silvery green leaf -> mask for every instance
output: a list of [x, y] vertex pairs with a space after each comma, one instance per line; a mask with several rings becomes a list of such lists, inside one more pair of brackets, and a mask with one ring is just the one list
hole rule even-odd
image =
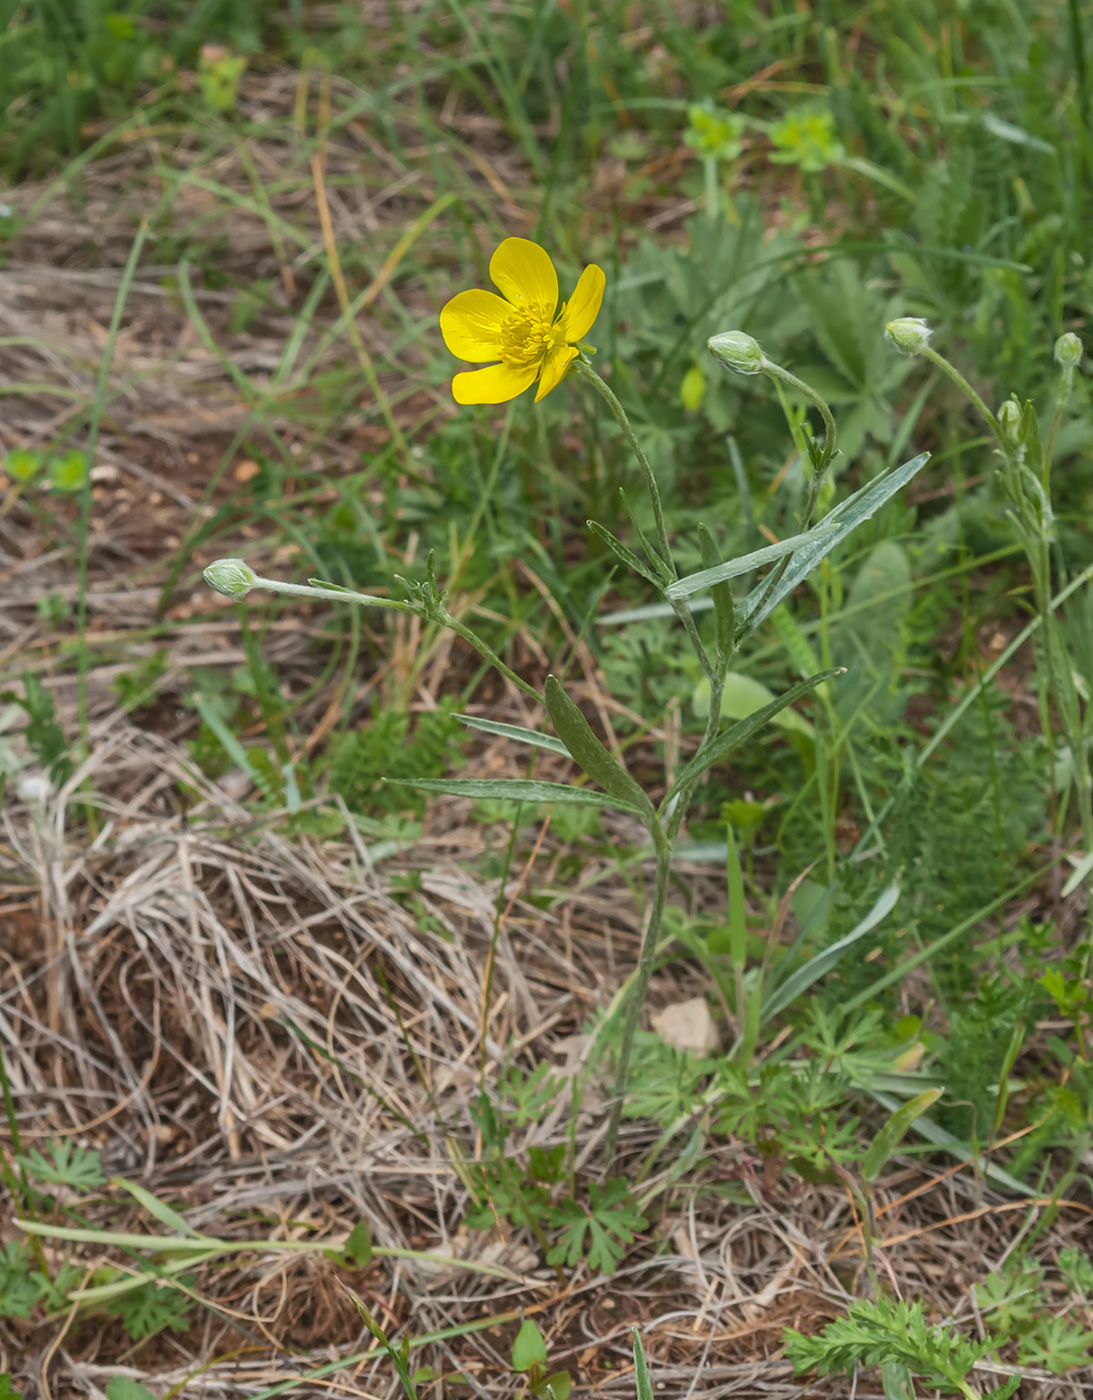
[[815, 537], [819, 537], [830, 531], [829, 518], [806, 533], [791, 536], [779, 542], [685, 577], [669, 585], [665, 591], [669, 598], [679, 600], [778, 560], [800, 548]]
[[928, 462], [930, 453], [923, 453], [858, 491], [834, 509], [805, 539], [805, 543], [795, 551], [785, 571], [771, 589], [766, 582], [759, 584], [738, 607], [736, 616], [753, 630], [811, 573], [813, 569], [860, 525], [869, 519], [901, 490]]
[[511, 779], [384, 779], [393, 786], [404, 786], [422, 791], [478, 799], [501, 800], [515, 802], [543, 802], [576, 805], [590, 805], [624, 810], [636, 815], [642, 815], [639, 808], [607, 794], [584, 788], [579, 788], [564, 784], [533, 780]]
[[473, 729], [501, 737], [507, 738], [565, 756], [571, 757], [562, 741], [552, 736], [528, 729], [523, 727], [463, 714], [457, 714], [453, 717]]
[[898, 900], [900, 891], [898, 883], [893, 882], [880, 896], [868, 914], [844, 937], [818, 953], [794, 972], [773, 991], [762, 1006], [761, 1017], [764, 1023], [789, 1006], [815, 982], [837, 964], [851, 947], [874, 928], [891, 912]]

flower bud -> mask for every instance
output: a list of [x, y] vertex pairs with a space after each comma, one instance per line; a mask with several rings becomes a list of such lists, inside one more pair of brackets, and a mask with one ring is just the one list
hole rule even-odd
[[227, 558], [215, 561], [206, 568], [203, 575], [207, 584], [223, 595], [234, 598], [242, 598], [254, 587], [258, 584], [258, 578], [254, 571], [240, 558]]
[[763, 369], [764, 357], [760, 346], [752, 337], [741, 331], [727, 331], [711, 337], [708, 341], [708, 348], [712, 355], [729, 369], [741, 374], [749, 375], [758, 373]]
[[904, 317], [888, 322], [886, 329], [886, 335], [899, 350], [908, 354], [917, 354], [924, 350], [928, 343], [931, 331], [926, 321], [920, 318]]
[[1059, 337], [1055, 344], [1054, 351], [1054, 357], [1057, 364], [1065, 370], [1074, 369], [1078, 366], [1082, 358], [1083, 350], [1082, 344], [1078, 336], [1073, 333], [1069, 332]]
[[997, 417], [1002, 437], [1008, 444], [1017, 445], [1022, 416], [1021, 407], [1015, 399], [1011, 398], [1002, 404], [998, 410]]

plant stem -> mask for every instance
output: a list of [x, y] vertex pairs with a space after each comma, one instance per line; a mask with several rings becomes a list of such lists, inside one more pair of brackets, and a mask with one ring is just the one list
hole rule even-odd
[[539, 705], [543, 705], [543, 697], [506, 664], [489, 646], [474, 634], [471, 630], [455, 619], [445, 610], [441, 618], [437, 619], [466, 641], [486, 660], [498, 670], [525, 694]]
[[926, 343], [918, 352], [941, 370], [961, 390], [977, 409], [1000, 442], [1003, 441], [1000, 427], [995, 416], [965, 377], [943, 356]]
[[616, 419], [633, 452], [643, 474], [653, 507], [657, 544], [666, 565], [674, 577], [678, 576], [672, 558], [659, 490], [653, 470], [633, 429], [624, 408], [614, 392], [583, 357], [578, 357], [574, 362], [574, 370], [589, 381], [605, 401]]
[[[820, 469], [813, 474], [813, 480], [822, 483], [824, 473], [836, 455], [837, 447], [837, 429], [830, 407], [818, 392], [805, 382], [781, 366], [763, 357], [762, 371], [780, 380], [796, 390], [819, 410], [825, 429], [825, 441]], [[810, 500], [810, 508], [814, 508], [815, 500]], [[817, 498], [819, 488], [814, 492]]]
[[674, 845], [662, 830], [653, 834], [656, 847], [656, 868], [653, 899], [643, 938], [639, 959], [638, 974], [630, 994], [623, 1026], [612, 1108], [605, 1143], [605, 1154], [608, 1164], [614, 1159], [621, 1116], [628, 1084], [630, 1061], [635, 1037], [650, 979], [662, 922], [674, 849]]
[[[676, 840], [699, 779], [697, 778], [681, 789], [667, 819], [667, 829], [660, 825], [650, 828], [657, 854], [653, 902], [639, 957], [638, 975], [629, 996], [620, 1048], [613, 1102], [605, 1146], [605, 1154], [609, 1163], [614, 1157], [621, 1115], [627, 1090], [632, 1049], [647, 991], [659, 938]], [[726, 657], [711, 678], [710, 706], [702, 746], [707, 746], [717, 735], [720, 725], [724, 675], [732, 658]]]
[[[1018, 531], [1029, 565], [1040, 622], [1049, 700], [1071, 755], [1085, 854], [1093, 856], [1093, 783], [1076, 690], [1060, 633], [1052, 596], [1051, 559], [1051, 536], [1039, 513], [1029, 501], [1020, 474], [1021, 463], [1001, 429], [997, 419], [971, 385], [947, 359], [927, 344], [918, 351], [957, 385], [983, 417], [997, 439], [1003, 460], [1006, 489], [1012, 500]], [[1046, 497], [1050, 486], [1050, 466], [1056, 430], [1073, 381], [1073, 369], [1065, 373], [1057, 395], [1051, 429], [1041, 466], [1040, 478]], [[1082, 976], [1087, 973], [1093, 956], [1093, 937], [1087, 940]], [[1093, 911], [1093, 871], [1086, 881], [1090, 907]]]
[[[623, 406], [611, 389], [586, 360], [579, 358], [574, 363], [575, 370], [593, 384], [610, 408], [632, 449], [643, 474], [654, 512], [657, 548], [672, 577], [678, 577], [671, 553], [659, 490], [653, 470], [635, 433]], [[714, 672], [698, 632], [688, 605], [675, 600], [669, 600], [674, 611], [686, 629], [693, 649], [707, 677], [712, 683]]]

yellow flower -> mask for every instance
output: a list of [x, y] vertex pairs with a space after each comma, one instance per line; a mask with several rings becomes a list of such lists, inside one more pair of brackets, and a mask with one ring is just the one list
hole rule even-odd
[[459, 358], [473, 362], [500, 361], [482, 369], [456, 374], [451, 385], [454, 398], [460, 404], [500, 404], [512, 399], [538, 380], [536, 403], [555, 388], [578, 353], [577, 343], [589, 332], [600, 309], [606, 278], [602, 270], [593, 264], [585, 268], [568, 303], [558, 304], [558, 276], [545, 249], [529, 240], [513, 237], [503, 240], [492, 256], [489, 275], [504, 297], [479, 288], [458, 293], [440, 312], [440, 326], [447, 348]]

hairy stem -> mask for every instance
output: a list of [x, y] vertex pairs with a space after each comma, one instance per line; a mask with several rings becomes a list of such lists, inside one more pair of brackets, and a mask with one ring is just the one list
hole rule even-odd
[[653, 508], [657, 545], [664, 562], [675, 578], [677, 573], [673, 563], [659, 489], [653, 470], [633, 429], [623, 406], [613, 391], [585, 359], [579, 357], [574, 363], [574, 370], [587, 380], [597, 391], [607, 404], [619, 425], [642, 471]]
[[628, 1085], [630, 1061], [635, 1037], [648, 988], [663, 918], [673, 854], [673, 845], [662, 832], [654, 834], [657, 856], [653, 899], [642, 942], [637, 978], [631, 990], [626, 1010], [614, 1090], [614, 1096], [605, 1144], [605, 1153], [608, 1164], [614, 1159], [621, 1116]]

